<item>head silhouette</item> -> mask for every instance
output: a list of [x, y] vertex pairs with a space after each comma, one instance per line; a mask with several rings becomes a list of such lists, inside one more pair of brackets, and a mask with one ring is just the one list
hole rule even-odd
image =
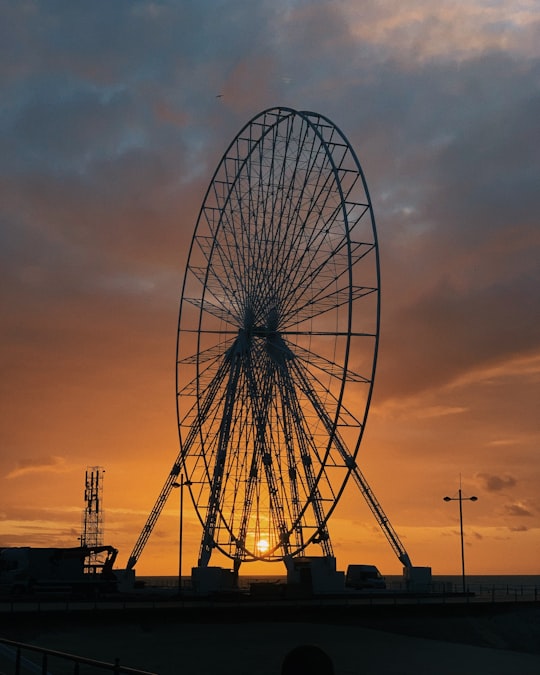
[[334, 670], [332, 661], [328, 654], [318, 646], [312, 645], [299, 645], [286, 654], [282, 664], [281, 675], [334, 675]]

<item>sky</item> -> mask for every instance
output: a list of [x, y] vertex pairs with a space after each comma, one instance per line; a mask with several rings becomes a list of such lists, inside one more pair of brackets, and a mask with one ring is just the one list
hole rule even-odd
[[[0, 295], [1, 301], [0, 546], [75, 546], [80, 535], [86, 467], [104, 467], [104, 540], [119, 549], [119, 566], [124, 565], [178, 453], [175, 393], [176, 335], [181, 284], [192, 234], [208, 183], [225, 149], [243, 125], [263, 109], [280, 105], [323, 113], [342, 129], [356, 151], [368, 182], [377, 224], [381, 261], [381, 325], [379, 357], [371, 410], [357, 461], [415, 565], [431, 566], [434, 574], [461, 573], [458, 502], [443, 502], [443, 496], [477, 496], [479, 501], [463, 503], [467, 569], [469, 574], [540, 574], [540, 311], [540, 231], [537, 206], [540, 187], [540, 8], [536, 0], [408, 0], [308, 0], [56, 1], [0, 0]], [[399, 574], [402, 568], [352, 481], [328, 524], [339, 570], [351, 563], [374, 563], [384, 574]], [[137, 565], [138, 575], [177, 573], [179, 496], [173, 492]], [[190, 503], [184, 509], [184, 570], [195, 564], [202, 532]], [[256, 574], [282, 574], [276, 565], [257, 566]]]

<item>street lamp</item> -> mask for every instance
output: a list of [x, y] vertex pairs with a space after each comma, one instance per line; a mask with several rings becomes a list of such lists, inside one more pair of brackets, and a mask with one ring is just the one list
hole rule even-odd
[[188, 486], [192, 485], [192, 482], [188, 480], [184, 480], [184, 474], [180, 473], [180, 483], [176, 482], [172, 483], [172, 487], [176, 488], [180, 488], [179, 513], [179, 551], [178, 574], [178, 594], [182, 595], [182, 561], [183, 539], [183, 496], [184, 486]]
[[462, 502], [467, 500], [475, 502], [479, 499], [475, 496], [467, 497], [463, 497], [461, 487], [458, 491], [458, 497], [450, 497], [446, 496], [442, 499], [447, 502], [452, 501], [459, 501], [460, 530], [461, 548], [462, 574], [462, 583], [463, 593], [466, 593], [465, 571], [464, 548], [463, 520], [462, 509]]

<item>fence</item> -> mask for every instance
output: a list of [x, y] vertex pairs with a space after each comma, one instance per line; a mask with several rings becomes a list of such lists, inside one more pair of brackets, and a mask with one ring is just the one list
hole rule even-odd
[[[81, 675], [81, 666], [85, 665], [84, 672], [94, 673], [98, 671], [112, 672], [116, 675], [156, 675], [147, 671], [140, 670], [121, 665], [117, 658], [114, 663], [109, 663], [22, 643], [0, 638], [0, 653], [3, 657], [4, 665], [1, 672], [10, 675], [5, 665], [7, 661], [13, 665], [12, 675], [23, 675], [31, 673], [35, 675], [49, 675], [50, 664], [56, 664], [55, 673], [71, 673], [75, 675]], [[30, 658], [25, 654], [30, 654], [38, 659]]]
[[[466, 580], [466, 593], [469, 602], [536, 602], [540, 601], [540, 585], [536, 584], [511, 583], [501, 583], [485, 581], [472, 581]], [[458, 597], [463, 591], [462, 583], [433, 581], [426, 590], [428, 594], [441, 599]], [[391, 581], [387, 586], [389, 592], [406, 594], [407, 588], [405, 584], [401, 582]]]

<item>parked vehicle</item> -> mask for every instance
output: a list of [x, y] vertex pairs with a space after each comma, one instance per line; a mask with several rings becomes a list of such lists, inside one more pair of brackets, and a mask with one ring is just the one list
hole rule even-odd
[[359, 590], [364, 589], [386, 589], [386, 580], [380, 573], [375, 565], [363, 564], [353, 564], [348, 566], [347, 570], [345, 583], [346, 587]]

